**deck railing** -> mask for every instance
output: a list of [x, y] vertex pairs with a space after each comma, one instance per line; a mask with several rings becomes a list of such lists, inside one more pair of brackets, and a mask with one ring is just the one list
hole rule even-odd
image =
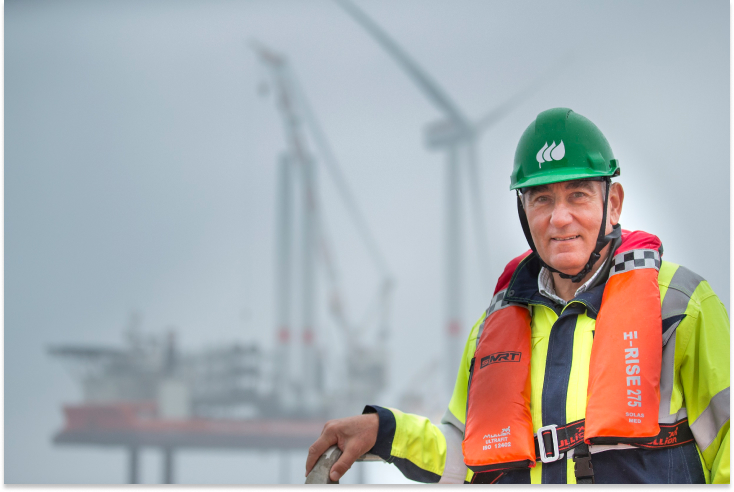
[[[331, 446], [317, 461], [310, 473], [308, 475], [305, 482], [307, 484], [338, 484], [339, 480], [335, 482], [330, 479], [329, 474], [332, 466], [339, 458], [343, 452], [336, 446]], [[357, 459], [358, 462], [379, 461], [384, 461], [379, 456], [367, 453]]]

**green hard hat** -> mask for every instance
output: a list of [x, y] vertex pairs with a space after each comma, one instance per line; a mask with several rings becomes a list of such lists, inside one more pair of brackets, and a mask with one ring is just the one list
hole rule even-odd
[[553, 108], [540, 113], [534, 122], [530, 124], [521, 137], [516, 150], [511, 178], [510, 190], [578, 179], [618, 176], [620, 172], [618, 161], [614, 158], [610, 145], [602, 133], [591, 121], [567, 108]]

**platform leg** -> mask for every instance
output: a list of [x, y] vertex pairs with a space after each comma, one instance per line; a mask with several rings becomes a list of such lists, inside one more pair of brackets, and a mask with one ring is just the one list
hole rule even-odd
[[175, 483], [173, 475], [174, 471], [173, 469], [174, 449], [170, 447], [164, 447], [163, 450], [164, 459], [163, 466], [163, 484], [171, 484]]
[[279, 461], [279, 477], [278, 484], [289, 484], [289, 460], [288, 451], [282, 451], [278, 453]]
[[138, 484], [139, 482], [138, 475], [139, 477], [139, 451], [137, 446], [129, 446], [128, 479], [128, 483], [133, 484]]

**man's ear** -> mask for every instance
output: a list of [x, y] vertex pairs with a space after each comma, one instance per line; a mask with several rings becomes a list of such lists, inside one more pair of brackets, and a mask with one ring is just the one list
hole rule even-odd
[[611, 184], [609, 194], [608, 215], [611, 225], [615, 225], [619, 223], [623, 205], [624, 197], [624, 191], [622, 185], [616, 182]]

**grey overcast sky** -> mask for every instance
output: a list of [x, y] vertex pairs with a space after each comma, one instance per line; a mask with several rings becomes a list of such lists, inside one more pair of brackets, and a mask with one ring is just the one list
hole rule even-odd
[[[254, 38], [287, 56], [325, 132], [397, 281], [391, 317], [391, 387], [381, 404], [393, 405], [409, 380], [429, 361], [443, 354], [443, 251], [445, 156], [424, 146], [423, 129], [441, 116], [392, 59], [334, 2], [327, 0], [170, 1], [116, 0], [7, 0], [5, 10], [5, 483], [122, 483], [125, 478], [125, 455], [119, 450], [54, 447], [50, 438], [63, 424], [62, 405], [82, 398], [76, 380], [45, 352], [54, 343], [120, 344], [130, 311], [140, 311], [145, 331], [158, 332], [175, 325], [183, 348], [240, 340], [256, 340], [268, 348], [274, 340], [274, 264], [276, 161], [285, 146], [282, 124], [272, 96], [259, 96], [257, 89], [266, 74], [247, 43]], [[707, 279], [729, 310], [729, 134], [729, 3], [725, 1], [437, 0], [356, 0], [444, 89], [471, 118], [478, 118], [539, 76], [543, 86], [480, 138], [479, 153], [491, 279], [496, 278], [508, 260], [526, 249], [508, 182], [515, 146], [523, 130], [541, 110], [567, 106], [594, 121], [606, 135], [620, 163], [626, 195], [621, 225], [658, 234], [665, 247], [664, 259], [685, 265]], [[338, 260], [348, 308], [358, 314], [365, 311], [379, 278], [323, 167], [318, 169], [324, 220]], [[277, 459], [269, 454], [185, 452], [178, 458], [180, 483], [275, 483]], [[463, 336], [490, 301], [483, 294], [465, 198]], [[151, 451], [143, 456], [143, 480], [155, 484], [161, 457]], [[321, 280], [321, 341], [331, 333]], [[294, 482], [301, 479], [303, 456], [292, 454]], [[400, 480], [386, 471], [370, 480]]]

